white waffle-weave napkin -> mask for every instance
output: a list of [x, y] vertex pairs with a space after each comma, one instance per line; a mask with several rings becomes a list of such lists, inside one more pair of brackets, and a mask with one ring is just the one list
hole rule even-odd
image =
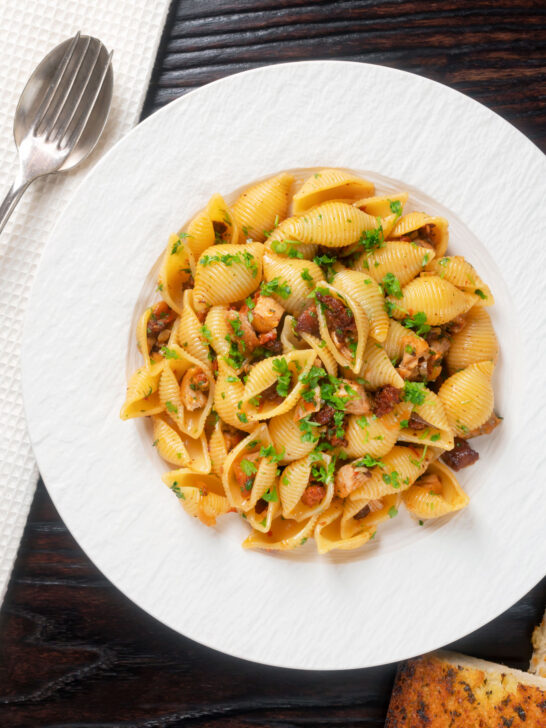
[[12, 135], [13, 118], [18, 98], [33, 68], [49, 50], [78, 31], [99, 37], [109, 50], [114, 48], [114, 95], [110, 117], [102, 140], [88, 161], [72, 172], [39, 180], [28, 189], [0, 237], [0, 419], [0, 604], [3, 599], [37, 481], [37, 470], [27, 434], [22, 402], [19, 364], [21, 329], [27, 301], [43, 247], [60, 213], [89, 169], [111, 145], [137, 123], [145, 95], [170, 0], [1, 0], [0, 5], [0, 199], [7, 192], [16, 171], [16, 152]]

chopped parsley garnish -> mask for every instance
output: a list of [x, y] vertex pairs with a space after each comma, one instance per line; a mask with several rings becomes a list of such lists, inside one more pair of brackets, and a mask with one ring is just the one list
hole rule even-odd
[[185, 500], [185, 494], [180, 490], [180, 486], [178, 484], [176, 480], [171, 486], [171, 489], [176, 495], [179, 499]]
[[334, 273], [332, 267], [338, 260], [334, 257], [324, 254], [325, 255], [315, 256], [313, 262], [318, 265], [324, 269], [327, 281], [329, 282], [333, 279]]
[[480, 289], [475, 289], [474, 293], [479, 296], [482, 300], [485, 300], [487, 297], [485, 293]]
[[358, 243], [369, 253], [384, 246], [384, 237], [381, 222], [379, 222], [378, 227], [371, 230], [363, 230]]
[[302, 272], [301, 273], [301, 277], [308, 285], [312, 286], [314, 282], [314, 280], [310, 273], [308, 268], [304, 268]]
[[251, 476], [257, 473], [257, 467], [254, 462], [246, 459], [242, 459], [240, 463], [241, 468], [244, 474], [250, 477]]
[[277, 502], [278, 498], [277, 487], [274, 485], [273, 487], [268, 489], [262, 496], [263, 499], [268, 502]]
[[211, 341], [212, 335], [210, 330], [206, 325], [202, 325], [200, 330], [203, 336], [207, 341]]
[[271, 281], [267, 282], [262, 282], [260, 288], [261, 293], [265, 296], [270, 296], [273, 292], [281, 297], [281, 298], [286, 299], [291, 295], [291, 289], [289, 285], [285, 283], [281, 283], [278, 277], [274, 277]]
[[254, 277], [258, 274], [258, 268], [254, 256], [248, 251], [243, 251], [242, 253], [230, 254], [231, 253], [210, 255], [206, 254], [201, 257], [200, 264], [206, 267], [208, 265], [214, 262], [219, 262], [229, 267], [234, 264], [244, 264], [245, 267], [251, 271]]
[[171, 255], [177, 254], [185, 238], [192, 237], [186, 233], [179, 233], [177, 239], [174, 243], [171, 250]]
[[390, 518], [394, 518], [397, 514], [398, 516], [398, 511], [396, 507], [395, 506], [391, 506], [388, 512], [388, 514]]
[[423, 335], [429, 332], [432, 327], [426, 323], [427, 318], [425, 312], [417, 312], [415, 315], [405, 318], [401, 323], [407, 328], [413, 329], [418, 335]]
[[273, 369], [278, 375], [276, 390], [278, 395], [285, 398], [288, 394], [290, 388], [292, 376], [285, 358], [282, 357], [273, 361]]
[[416, 382], [404, 381], [403, 401], [408, 401], [415, 405], [421, 405], [425, 402], [426, 396], [426, 389], [424, 383]]
[[403, 207], [401, 201], [399, 200], [389, 200], [389, 206], [392, 213], [399, 217], [402, 215], [402, 211]]
[[399, 475], [397, 471], [393, 471], [389, 474], [385, 472], [382, 476], [383, 481], [387, 484], [391, 486], [396, 489], [400, 488]]
[[[239, 316], [237, 316], [229, 321], [232, 329], [236, 336], [242, 340], [243, 336], [243, 331], [241, 322]], [[241, 343], [244, 344], [244, 341]]]
[[285, 448], [283, 447], [281, 452], [277, 452], [274, 447], [275, 446], [271, 445], [266, 446], [262, 446], [259, 453], [260, 457], [264, 457], [268, 458], [270, 462], [275, 463], [280, 462], [283, 458], [285, 454]]
[[431, 435], [430, 440], [433, 442], [435, 442], [439, 440], [441, 436], [440, 433], [435, 433]]
[[166, 400], [165, 404], [167, 411], [171, 413], [178, 413], [178, 407], [171, 402]]
[[403, 295], [402, 290], [400, 283], [398, 279], [392, 272], [388, 272], [384, 277], [381, 284], [386, 295], [391, 295], [398, 299], [402, 298]]
[[240, 383], [239, 377], [231, 375], [226, 377], [226, 381], [230, 383]]
[[397, 309], [397, 305], [394, 303], [390, 301], [386, 300], [384, 303], [384, 308], [388, 315], [388, 316], [393, 317]]
[[400, 426], [403, 430], [404, 429], [409, 427], [409, 421], [408, 419], [404, 419], [400, 421]]
[[166, 347], [168, 346], [163, 346], [160, 350], [165, 359], [180, 359], [180, 355], [173, 349]]
[[300, 438], [302, 442], [315, 442], [319, 440], [319, 435], [315, 429], [319, 427], [318, 423], [310, 421], [310, 415], [300, 419], [298, 424], [301, 433]]
[[368, 454], [353, 464], [356, 467], [361, 467], [372, 468], [378, 466], [382, 468], [384, 467], [383, 461], [379, 459], [375, 459]]
[[237, 413], [237, 418], [243, 423], [248, 423], [248, 419], [246, 414], [244, 413]]
[[364, 416], [360, 416], [362, 417], [357, 418], [356, 422], [358, 426], [362, 429], [368, 428], [369, 424], [369, 423], [366, 417]]

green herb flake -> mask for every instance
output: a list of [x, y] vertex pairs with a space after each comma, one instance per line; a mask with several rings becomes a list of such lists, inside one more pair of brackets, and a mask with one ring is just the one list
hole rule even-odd
[[396, 297], [394, 298], [401, 299], [403, 296], [402, 289], [399, 281], [397, 277], [392, 273], [388, 272], [384, 277], [381, 284], [384, 291], [386, 295], [390, 295]]

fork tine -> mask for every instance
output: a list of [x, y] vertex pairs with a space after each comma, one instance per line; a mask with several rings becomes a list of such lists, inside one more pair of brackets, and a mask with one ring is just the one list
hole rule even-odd
[[49, 86], [46, 91], [36, 114], [34, 125], [34, 129], [38, 128], [50, 104], [53, 99], [76, 48], [81, 35], [79, 30], [71, 41], [65, 53]]
[[68, 125], [64, 136], [59, 136], [58, 148], [63, 149], [69, 147], [74, 147], [77, 143], [95, 106], [97, 99], [102, 88], [111, 63], [113, 53], [113, 49], [108, 55], [99, 79], [97, 83], [92, 97], [89, 102], [83, 106], [83, 112], [77, 119], [75, 127], [70, 132], [68, 136]]
[[48, 139], [51, 138], [59, 144], [63, 138], [78, 109], [79, 105], [92, 77], [99, 59], [102, 46], [101, 41], [97, 41], [85, 74], [80, 73], [81, 65], [78, 70], [77, 77], [73, 85], [74, 92], [64, 105], [59, 116], [57, 127], [54, 134], [48, 135]]
[[51, 137], [58, 119], [63, 110], [84, 61], [90, 45], [91, 38], [88, 36], [84, 43], [84, 47], [80, 52], [75, 67], [70, 74], [65, 77], [65, 83], [59, 87], [59, 93], [55, 101], [50, 104], [44, 115], [43, 122], [43, 127], [46, 134], [46, 141], [49, 141]]

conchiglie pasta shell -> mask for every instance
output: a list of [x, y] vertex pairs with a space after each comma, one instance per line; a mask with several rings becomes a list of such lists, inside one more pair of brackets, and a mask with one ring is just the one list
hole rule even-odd
[[491, 382], [494, 366], [492, 362], [481, 362], [473, 364], [449, 377], [441, 386], [438, 395], [444, 407], [451, 430], [456, 436], [464, 437], [487, 421], [493, 412], [494, 400], [494, 394]]
[[[490, 306], [494, 304], [494, 298], [490, 289], [479, 276], [473, 266], [461, 256], [449, 256], [434, 260], [427, 266], [427, 270], [434, 272], [437, 276], [451, 283], [465, 292], [478, 295], [479, 299], [478, 304], [485, 306]], [[478, 290], [482, 295], [476, 293]]]
[[400, 218], [391, 233], [392, 237], [397, 238], [418, 231], [426, 225], [430, 225], [430, 237], [434, 246], [437, 259], [445, 254], [448, 244], [449, 237], [448, 230], [448, 223], [446, 219], [442, 217], [432, 217], [422, 212], [412, 212]]
[[228, 453], [223, 465], [222, 481], [225, 493], [231, 505], [236, 508], [245, 512], [251, 511], [264, 493], [276, 483], [276, 476], [277, 464], [266, 457], [252, 458], [257, 469], [251, 489], [243, 494], [234, 474], [234, 467], [237, 462], [258, 455], [262, 447], [266, 448], [272, 444], [267, 425], [261, 423], [245, 438]]
[[222, 422], [219, 420], [214, 427], [213, 431], [210, 436], [208, 444], [208, 448], [210, 456], [211, 466], [212, 472], [221, 477], [223, 473], [223, 465], [228, 455], [228, 451], [222, 427]]
[[391, 273], [396, 276], [401, 286], [404, 286], [414, 278], [434, 256], [434, 252], [411, 243], [395, 241], [389, 241], [382, 247], [370, 253], [363, 253], [353, 265], [354, 270], [360, 271], [369, 275], [378, 282], [382, 282], [387, 273]]
[[314, 350], [322, 365], [328, 374], [333, 376], [337, 376], [338, 366], [336, 361], [332, 353], [322, 340], [311, 334], [305, 333], [301, 333], [301, 339], [304, 345]]
[[121, 419], [128, 419], [156, 414], [164, 410], [164, 405], [161, 400], [159, 394], [159, 386], [163, 368], [163, 360], [150, 366], [137, 369], [130, 378], [128, 383], [126, 397], [120, 415]]
[[192, 252], [189, 247], [186, 239], [181, 239], [176, 235], [171, 235], [164, 255], [158, 278], [159, 287], [165, 300], [173, 310], [180, 314], [182, 311], [184, 290], [192, 285], [192, 278], [195, 272], [195, 260]]
[[377, 341], [381, 342], [385, 340], [389, 327], [389, 318], [385, 310], [385, 300], [379, 284], [367, 274], [347, 269], [338, 268], [332, 283], [340, 291], [347, 294], [360, 305], [366, 314], [370, 324], [369, 334]]
[[412, 281], [403, 288], [401, 300], [390, 296], [386, 299], [396, 306], [393, 312], [393, 316], [398, 319], [413, 315], [418, 312], [426, 313], [426, 322], [433, 326], [444, 324], [465, 313], [475, 304], [476, 296], [462, 292], [450, 283], [436, 276], [422, 276]]
[[174, 491], [185, 510], [192, 516], [199, 518], [206, 526], [215, 526], [216, 518], [230, 510], [230, 506], [223, 492], [219, 478], [215, 475], [196, 474], [191, 470], [183, 468], [164, 474], [163, 479], [166, 485]]
[[[215, 246], [210, 250], [202, 254], [196, 268], [193, 303], [196, 310], [201, 311], [210, 306], [221, 304], [226, 304], [242, 300], [252, 293], [259, 285], [262, 274], [262, 266], [263, 246], [258, 242], [245, 245], [236, 245], [228, 244]], [[220, 256], [237, 256], [235, 262], [232, 257], [229, 265], [220, 260]], [[217, 257], [219, 260], [210, 260]]]
[[468, 313], [465, 327], [458, 333], [453, 335], [451, 346], [447, 354], [447, 364], [450, 373], [454, 373], [472, 364], [489, 360], [495, 362], [498, 355], [498, 341], [488, 313], [483, 307], [476, 305]]
[[276, 451], [280, 453], [284, 450], [284, 455], [280, 464], [286, 464], [290, 462], [304, 457], [314, 449], [316, 442], [302, 442], [301, 437], [302, 433], [299, 428], [298, 422], [294, 421], [294, 409], [270, 419], [268, 423], [269, 433]]
[[[226, 336], [233, 336], [234, 332], [228, 322], [226, 317], [228, 310], [227, 305], [215, 305], [208, 312], [205, 321], [205, 326], [210, 334], [209, 340], [211, 345], [218, 357], [218, 359], [229, 356], [230, 346]], [[239, 373], [244, 366], [244, 362], [238, 369], [234, 369], [235, 373]]]
[[370, 511], [364, 518], [355, 520], [354, 517], [360, 510], [370, 503], [370, 500], [365, 498], [360, 500], [346, 500], [340, 525], [340, 533], [343, 538], [349, 538], [357, 534], [363, 530], [373, 533], [376, 531], [378, 524], [393, 517], [391, 509], [397, 509], [400, 502], [400, 493], [393, 493], [378, 499], [377, 507], [381, 503], [381, 507]]
[[[231, 244], [237, 243], [238, 239], [238, 227], [228, 206], [220, 194], [214, 194], [207, 204], [206, 211], [210, 219], [214, 230], [214, 224], [225, 226], [225, 231], [221, 236], [221, 242]], [[215, 235], [215, 242], [218, 242], [217, 237]]]
[[306, 243], [310, 243], [335, 248], [351, 245], [359, 240], [364, 230], [372, 230], [378, 226], [378, 220], [345, 202], [333, 201], [324, 203], [313, 208], [300, 216], [289, 218], [284, 222], [285, 236]]
[[437, 494], [425, 485], [414, 484], [402, 494], [404, 504], [409, 512], [417, 518], [422, 519], [436, 518], [464, 508], [469, 503], [469, 498], [463, 490], [452, 472], [446, 465], [438, 461], [430, 464], [426, 472], [437, 476], [441, 482], [441, 492]]
[[[411, 485], [426, 469], [434, 454], [432, 450], [416, 446], [406, 447], [395, 445], [392, 449], [383, 459], [383, 467], [377, 466], [373, 468], [371, 477], [367, 479], [366, 483], [355, 490], [349, 496], [350, 500], [358, 501], [363, 499], [374, 500], [381, 498], [386, 495], [400, 493]], [[392, 485], [392, 472], [397, 472], [399, 488]], [[386, 482], [384, 476], [388, 476], [391, 482]]]
[[353, 204], [360, 209], [369, 214], [376, 217], [387, 217], [393, 212], [391, 208], [391, 202], [400, 202], [402, 206], [405, 205], [408, 199], [408, 192], [398, 192], [388, 196], [377, 196], [360, 199]]
[[184, 292], [183, 305], [182, 311], [176, 331], [177, 337], [177, 343], [192, 356], [201, 362], [205, 367], [210, 368], [209, 348], [206, 340], [202, 332], [202, 325], [197, 316], [193, 307], [193, 291], [189, 289]]
[[140, 352], [144, 359], [145, 365], [149, 368], [154, 362], [150, 355], [149, 351], [147, 331], [148, 324], [152, 310], [152, 308], [148, 307], [139, 318], [136, 329], [136, 335], [137, 345]]
[[204, 251], [215, 243], [215, 233], [211, 219], [205, 208], [198, 213], [194, 219], [190, 223], [185, 233], [181, 232], [178, 234], [184, 237], [187, 246], [191, 251], [196, 261]]
[[322, 304], [317, 305], [317, 312], [321, 337], [335, 359], [340, 365], [348, 368], [355, 373], [359, 372], [362, 365], [369, 329], [369, 321], [363, 309], [350, 295], [343, 293], [335, 287], [326, 283], [321, 283], [315, 291], [333, 297], [341, 301], [351, 312], [355, 322], [357, 339], [354, 354], [344, 347], [344, 351], [336, 346], [334, 334], [330, 332]]
[[286, 216], [288, 207], [290, 187], [293, 181], [293, 176], [287, 173], [282, 173], [258, 183], [245, 190], [238, 198], [232, 206], [232, 213], [238, 224], [240, 242], [244, 243], [247, 238], [262, 242], [266, 239], [266, 234], [272, 231], [276, 221], [283, 220]]
[[425, 340], [406, 327], [394, 320], [390, 319], [389, 331], [383, 345], [390, 360], [399, 360], [403, 357], [405, 346], [409, 345], [417, 352], [425, 352], [430, 348]]
[[410, 428], [405, 428], [400, 432], [399, 437], [401, 441], [418, 443], [422, 445], [431, 445], [447, 450], [451, 450], [454, 445], [454, 440], [443, 405], [439, 397], [433, 392], [425, 388], [426, 394], [425, 399], [423, 403], [414, 407], [412, 410], [431, 426], [423, 430], [414, 430]]
[[350, 457], [362, 457], [367, 454], [374, 458], [378, 458], [387, 454], [395, 444], [401, 430], [400, 421], [408, 418], [411, 412], [411, 405], [403, 401], [390, 412], [380, 417], [372, 415], [364, 417], [349, 414], [345, 431], [345, 438], [348, 444], [342, 449]]
[[362, 365], [357, 375], [364, 379], [366, 388], [374, 391], [384, 386], [389, 385], [400, 389], [404, 386], [404, 381], [393, 365], [382, 345], [372, 339], [368, 341], [364, 354]]
[[[265, 281], [269, 282], [275, 278], [279, 278], [279, 283], [288, 285], [290, 289], [290, 294], [284, 298], [275, 293], [271, 294], [290, 314], [298, 316], [309, 303], [309, 295], [317, 284], [325, 279], [320, 267], [311, 261], [295, 259], [284, 258], [266, 251], [263, 258], [263, 276]], [[301, 277], [304, 270], [308, 272], [312, 279], [309, 283]]]
[[312, 243], [304, 243], [300, 240], [295, 238], [293, 232], [294, 227], [293, 222], [293, 218], [287, 218], [271, 232], [265, 243], [266, 250], [281, 256], [288, 257], [291, 259], [303, 259], [312, 260], [316, 254], [318, 246]]
[[153, 432], [154, 444], [159, 455], [168, 462], [172, 464], [189, 468], [194, 472], [205, 473], [210, 472], [211, 464], [208, 452], [206, 438], [204, 434], [196, 440], [181, 432], [163, 416], [152, 416], [153, 424]]
[[[300, 396], [303, 385], [300, 379], [308, 373], [314, 362], [316, 355], [313, 350], [306, 350], [300, 351], [296, 350], [283, 355], [264, 359], [251, 367], [244, 389], [242, 397], [242, 411], [246, 413], [249, 420], [259, 420], [273, 417], [281, 414], [293, 408]], [[250, 401], [259, 395], [266, 389], [277, 381], [279, 376], [274, 367], [276, 362], [285, 361], [292, 374], [292, 384], [288, 394], [281, 403], [277, 404], [273, 401], [265, 401], [257, 405]]]
[[270, 531], [273, 522], [280, 510], [280, 505], [278, 501], [269, 502], [266, 510], [259, 513], [256, 511], [255, 507], [245, 513], [245, 519], [254, 530], [258, 532], [267, 533]]
[[328, 510], [320, 514], [315, 527], [314, 536], [319, 554], [324, 554], [334, 549], [345, 550], [351, 550], [361, 546], [371, 539], [374, 533], [373, 529], [362, 530], [349, 538], [343, 538], [341, 535], [341, 519], [343, 511], [343, 505], [340, 501], [336, 501], [331, 504]]
[[293, 199], [293, 209], [295, 214], [300, 213], [328, 200], [337, 199], [352, 199], [372, 195], [374, 191], [374, 186], [372, 182], [361, 178], [339, 169], [323, 169], [307, 178]]
[[[325, 489], [324, 498], [315, 506], [305, 505], [301, 500], [305, 490], [310, 482], [312, 467], [319, 463], [308, 455], [300, 459], [290, 463], [284, 470], [279, 483], [279, 491], [283, 517], [300, 521], [304, 520], [328, 508], [333, 497], [334, 489], [333, 474], [324, 485]], [[323, 454], [321, 460], [325, 468], [331, 463], [330, 455]]]
[[318, 514], [305, 521], [299, 522], [292, 520], [287, 520], [280, 517], [275, 518], [269, 530], [264, 533], [254, 530], [243, 543], [243, 548], [250, 549], [279, 550], [291, 550], [299, 546], [303, 545], [312, 534], [319, 515]]
[[[236, 381], [227, 381], [230, 379], [237, 377], [237, 372], [226, 363], [220, 356], [218, 359], [218, 372], [214, 392], [214, 408], [222, 420], [228, 424], [243, 431], [250, 431], [255, 427], [255, 423], [251, 422], [243, 422], [245, 418], [238, 405], [242, 400], [244, 389], [244, 385], [240, 380]], [[237, 416], [241, 414], [242, 420]]]
[[[159, 384], [159, 398], [168, 415], [179, 428], [183, 432], [194, 438], [198, 438], [204, 430], [206, 420], [212, 408], [214, 393], [214, 381], [210, 370], [197, 359], [186, 352], [175, 344], [171, 344], [170, 349], [176, 358], [170, 358], [165, 361]], [[191, 411], [186, 409], [183, 405], [180, 390], [181, 381], [186, 371], [193, 367], [197, 367], [206, 375], [209, 382], [208, 398], [204, 407]]]

